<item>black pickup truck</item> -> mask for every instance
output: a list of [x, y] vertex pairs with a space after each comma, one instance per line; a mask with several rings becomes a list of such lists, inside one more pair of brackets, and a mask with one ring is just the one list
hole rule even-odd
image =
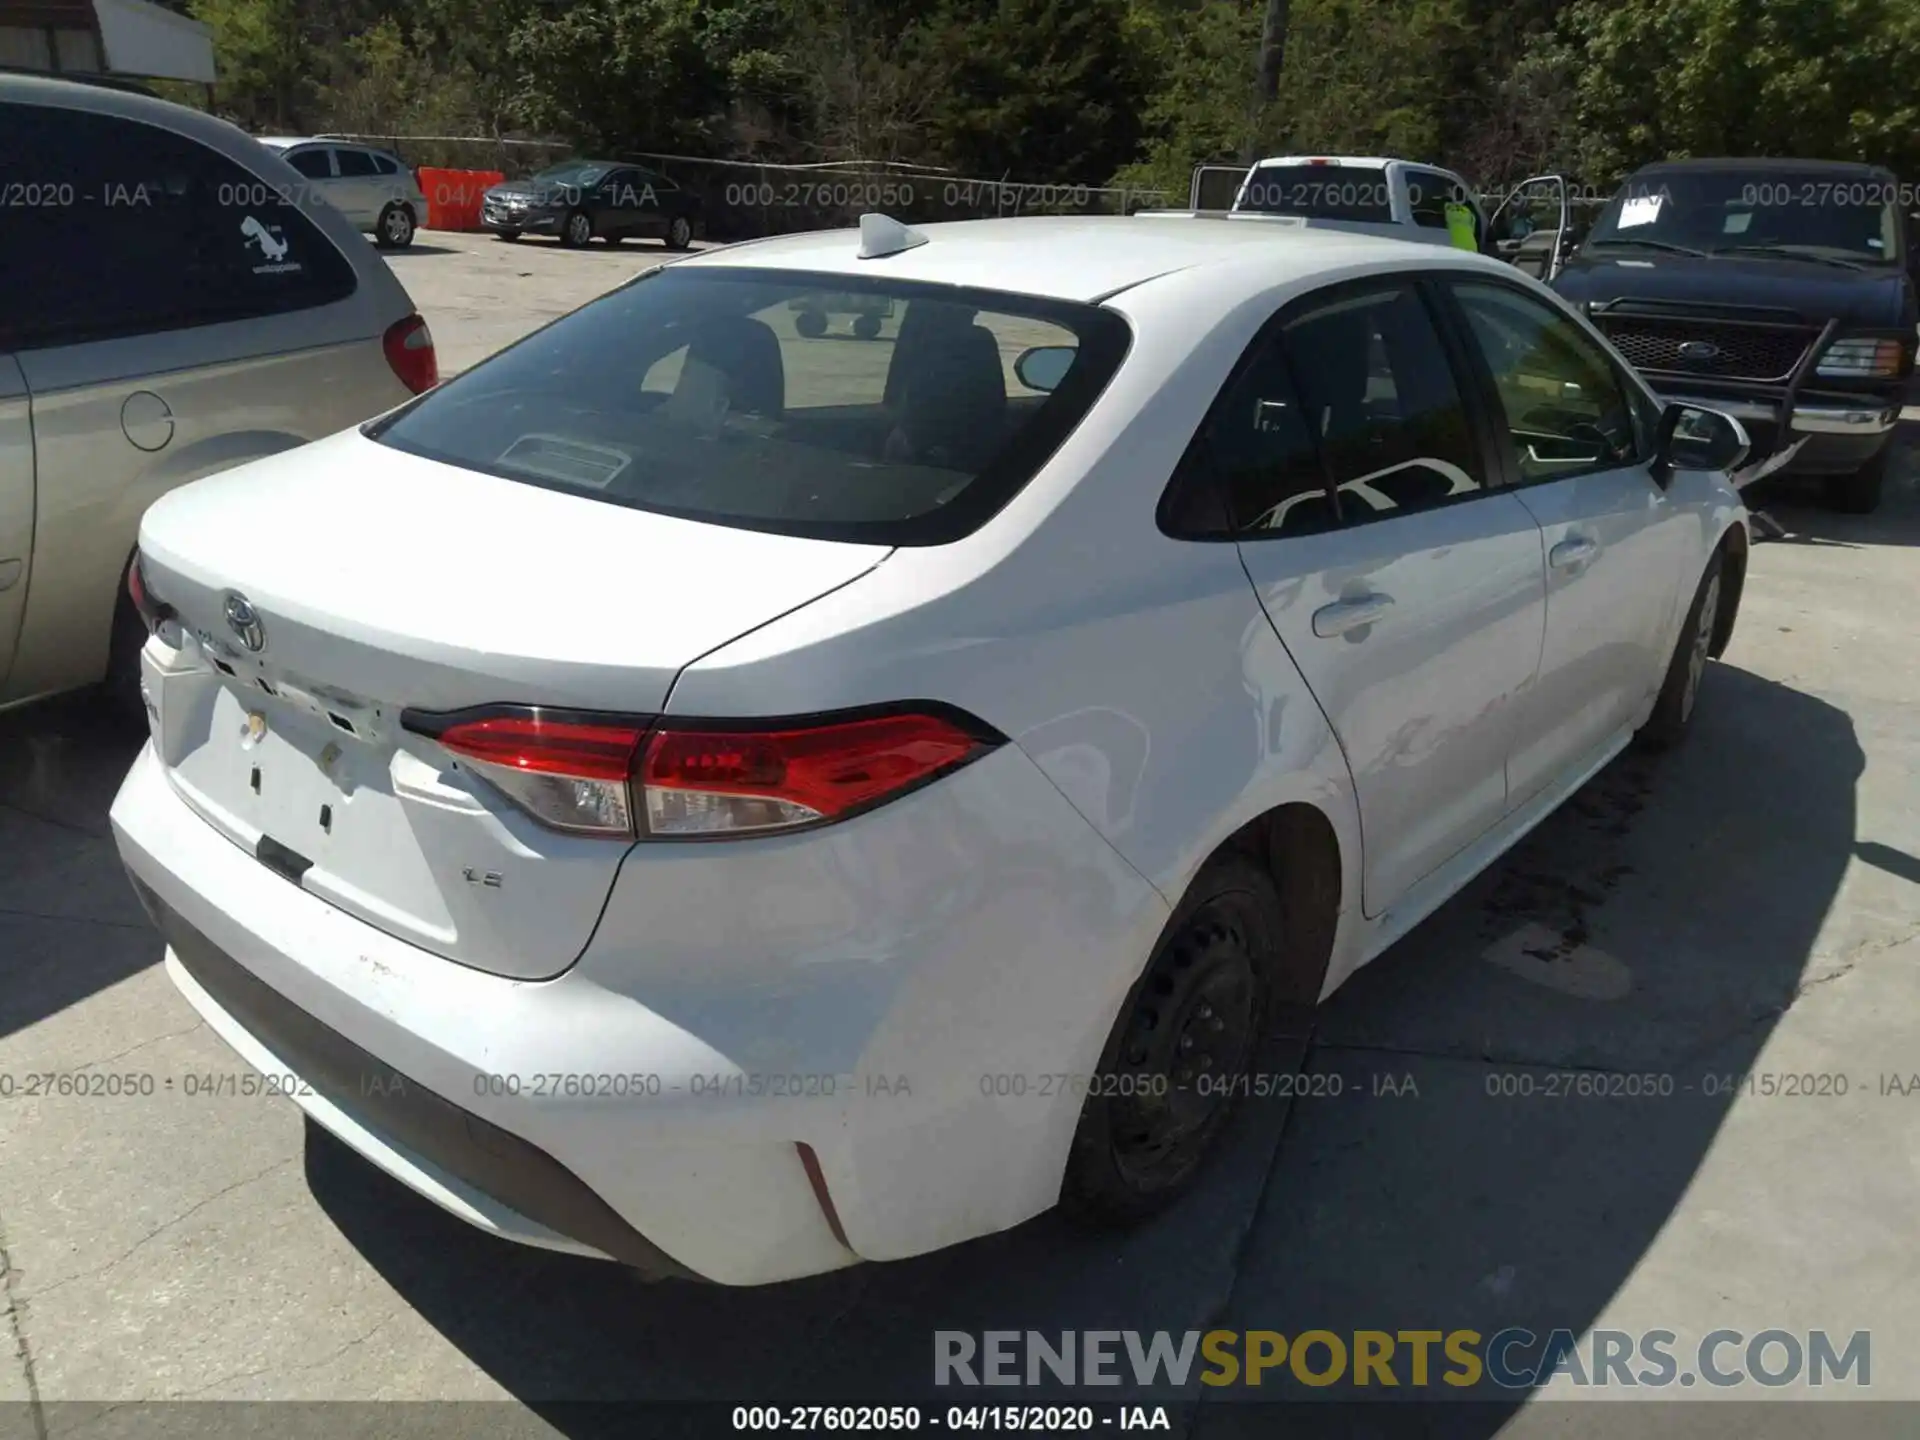
[[1860, 514], [1875, 509], [1915, 357], [1919, 317], [1910, 219], [1914, 198], [1888, 170], [1863, 165], [1793, 160], [1692, 160], [1651, 165], [1630, 176], [1563, 264], [1557, 240], [1546, 271], [1557, 291], [1579, 306], [1661, 395], [1708, 405], [1739, 418], [1753, 441], [1754, 478], [1774, 470], [1821, 478], [1830, 507]]

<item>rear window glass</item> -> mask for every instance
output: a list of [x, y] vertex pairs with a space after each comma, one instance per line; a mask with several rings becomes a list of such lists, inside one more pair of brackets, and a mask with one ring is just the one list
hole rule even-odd
[[1390, 190], [1385, 169], [1379, 168], [1330, 165], [1262, 166], [1252, 170], [1234, 208], [1243, 211], [1300, 216], [1305, 218], [1388, 223], [1392, 218]]
[[440, 387], [367, 433], [394, 448], [479, 471], [620, 505], [777, 533], [898, 545], [942, 543], [970, 532], [1007, 502], [1078, 424], [1124, 357], [1131, 331], [1117, 314], [1095, 306], [917, 283], [767, 270], [670, 266], [595, 301]]

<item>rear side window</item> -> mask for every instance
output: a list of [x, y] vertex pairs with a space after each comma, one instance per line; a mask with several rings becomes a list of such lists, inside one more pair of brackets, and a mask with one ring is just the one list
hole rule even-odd
[[609, 503], [753, 529], [891, 545], [942, 544], [976, 529], [1026, 483], [1084, 416], [1125, 356], [1131, 333], [1120, 316], [1101, 307], [873, 277], [673, 265], [623, 286], [458, 377], [367, 433], [396, 449]]
[[296, 151], [287, 157], [289, 164], [299, 173], [307, 178], [322, 179], [332, 178], [332, 169], [328, 151], [323, 149]]
[[1337, 519], [1316, 444], [1290, 374], [1286, 351], [1277, 335], [1258, 346], [1220, 396], [1198, 440], [1184, 461], [1178, 485], [1196, 487], [1201, 470], [1209, 476], [1225, 508], [1224, 521], [1235, 535], [1298, 535], [1332, 528]]
[[393, 175], [398, 174], [400, 168], [396, 160], [386, 155], [373, 155], [372, 159], [377, 172], [383, 175]]
[[1383, 223], [1392, 221], [1390, 185], [1384, 168], [1331, 165], [1263, 166], [1256, 167], [1250, 174], [1234, 208], [1238, 210], [1336, 220]]
[[1415, 224], [1423, 228], [1448, 229], [1447, 207], [1451, 203], [1466, 203], [1467, 197], [1464, 188], [1441, 173], [1433, 171], [1408, 171], [1406, 177], [1410, 210]]
[[340, 149], [335, 151], [340, 175], [344, 178], [360, 178], [369, 177], [379, 173], [373, 155], [364, 151], [348, 149]]
[[39, 347], [190, 327], [308, 308], [346, 298], [357, 285], [353, 267], [280, 187], [187, 137], [136, 121], [70, 109], [0, 103], [0, 131], [9, 137], [0, 151], [0, 192], [11, 199], [0, 233], [0, 349]]
[[[1351, 292], [1298, 309], [1262, 334], [1221, 394], [1176, 477], [1168, 520], [1178, 534], [1217, 535], [1219, 524], [1245, 539], [1295, 536], [1417, 512], [1483, 492], [1482, 465], [1456, 378], [1424, 301], [1410, 285]], [[1224, 515], [1210, 513], [1204, 474]]]
[[1301, 384], [1308, 421], [1336, 487], [1340, 517], [1347, 524], [1384, 519], [1472, 496], [1484, 489], [1482, 465], [1461, 390], [1427, 306], [1413, 286], [1400, 286], [1352, 294], [1311, 310], [1285, 326], [1285, 340]]

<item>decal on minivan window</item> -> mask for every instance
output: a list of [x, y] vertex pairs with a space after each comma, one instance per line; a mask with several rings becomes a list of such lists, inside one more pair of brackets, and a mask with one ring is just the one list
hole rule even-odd
[[253, 274], [273, 274], [297, 272], [302, 268], [299, 262], [286, 260], [291, 244], [284, 239], [280, 226], [268, 226], [249, 213], [242, 221], [240, 227], [246, 246], [257, 249], [268, 263], [254, 266]]

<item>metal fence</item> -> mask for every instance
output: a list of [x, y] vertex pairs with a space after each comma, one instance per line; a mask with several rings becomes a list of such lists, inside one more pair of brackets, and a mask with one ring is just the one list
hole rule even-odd
[[[864, 212], [880, 211], [908, 223], [1046, 214], [1121, 214], [1167, 206], [1174, 198], [1161, 190], [997, 180], [895, 162], [855, 160], [796, 165], [643, 152], [620, 152], [615, 158], [646, 166], [699, 196], [706, 237], [723, 241], [850, 225]], [[577, 152], [558, 140], [484, 137], [336, 134], [326, 137], [379, 146], [398, 155], [407, 165], [502, 171], [510, 178], [526, 176]]]

